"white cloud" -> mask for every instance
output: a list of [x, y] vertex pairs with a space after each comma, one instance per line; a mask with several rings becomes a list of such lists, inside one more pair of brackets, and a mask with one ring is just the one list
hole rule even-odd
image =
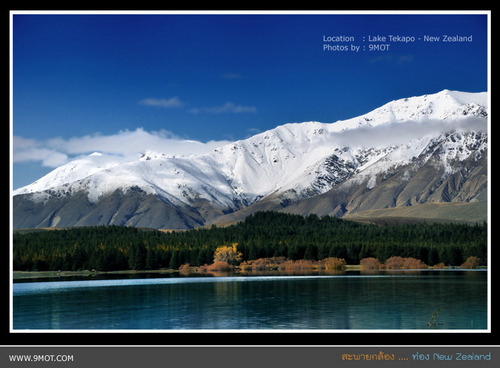
[[261, 133], [263, 131], [259, 128], [247, 128], [246, 131], [246, 137], [248, 138], [257, 134]]
[[366, 126], [354, 129], [350, 129], [335, 133], [339, 145], [346, 146], [375, 147], [381, 147], [402, 144], [414, 139], [420, 138], [429, 135], [441, 134], [454, 131], [466, 131], [487, 130], [487, 120], [477, 117], [472, 116], [462, 119], [449, 121], [426, 119], [419, 121], [413, 121], [395, 122], [379, 125], [374, 127], [370, 126]]
[[205, 143], [197, 141], [182, 139], [168, 131], [148, 132], [140, 127], [133, 131], [125, 130], [112, 135], [106, 135], [96, 134], [66, 139], [62, 138], [54, 138], [43, 141], [38, 141], [17, 136], [13, 136], [13, 163], [29, 161], [41, 161], [43, 166], [52, 167], [57, 167], [83, 155], [87, 155], [93, 152], [98, 152], [110, 154], [120, 157], [136, 157], [140, 153], [146, 151], [152, 151], [174, 156], [203, 154], [222, 145], [230, 143], [229, 141], [210, 141]]
[[400, 64], [410, 63], [414, 61], [414, 56], [412, 55], [401, 55], [397, 56], [397, 57], [391, 54], [382, 54], [384, 55], [374, 57], [367, 60], [368, 63], [373, 63], [386, 62]]
[[187, 111], [194, 114], [203, 113], [210, 113], [214, 114], [227, 113], [256, 113], [257, 111], [256, 107], [252, 106], [248, 106], [238, 105], [231, 102], [227, 102], [223, 105], [211, 107], [194, 108]]
[[[232, 102], [226, 102], [225, 104], [216, 106], [206, 107], [196, 107], [188, 109], [186, 111], [193, 114], [206, 113], [218, 114], [223, 113], [256, 113], [257, 111], [256, 106], [251, 106], [239, 105]], [[149, 106], [161, 107], [166, 108], [179, 108], [188, 105], [186, 102], [182, 101], [176, 96], [168, 99], [162, 98], [146, 98], [140, 101], [139, 100], [139, 104]], [[228, 75], [224, 78], [229, 79], [233, 79], [237, 78], [237, 75]]]
[[62, 165], [67, 161], [68, 157], [65, 153], [54, 150], [47, 147], [42, 143], [32, 139], [27, 139], [17, 136], [13, 136], [13, 162], [36, 161], [41, 161], [43, 166], [52, 167], [56, 167]]
[[400, 55], [397, 60], [397, 63], [400, 64], [406, 63], [410, 63], [414, 61], [414, 56], [412, 55]]
[[173, 108], [180, 107], [184, 106], [184, 102], [183, 102], [176, 96], [173, 97], [169, 99], [161, 98], [147, 98], [140, 101], [140, 104], [151, 106], [163, 107], [168, 108]]

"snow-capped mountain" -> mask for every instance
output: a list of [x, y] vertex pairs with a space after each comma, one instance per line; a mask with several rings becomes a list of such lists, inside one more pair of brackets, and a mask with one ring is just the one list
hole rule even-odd
[[[132, 161], [125, 162], [108, 155], [96, 153], [62, 166], [35, 182], [14, 192], [14, 228], [111, 224], [167, 228], [187, 228], [215, 222], [223, 218], [240, 218], [253, 210], [273, 209], [341, 215], [364, 209], [414, 205], [427, 199], [433, 201], [484, 200], [486, 182], [476, 185], [477, 191], [464, 197], [451, 194], [439, 198], [420, 193], [424, 180], [443, 182], [465, 170], [469, 174], [486, 161], [488, 105], [486, 93], [469, 93], [445, 90], [436, 94], [414, 97], [393, 101], [364, 115], [347, 120], [330, 123], [309, 122], [288, 124], [218, 148], [205, 155], [181, 157], [170, 157], [156, 152], [144, 152]], [[357, 199], [382, 190], [389, 177], [398, 178], [397, 187], [408, 196], [407, 200], [394, 198], [395, 194], [379, 196], [377, 201], [367, 201], [364, 206], [354, 204]], [[336, 198], [344, 198], [330, 205], [311, 203], [329, 195], [334, 191]], [[428, 175], [419, 179], [422, 185], [416, 185], [416, 180], [425, 169]], [[352, 194], [346, 198], [338, 194], [339, 189]], [[464, 174], [459, 185], [464, 186], [468, 176]]]

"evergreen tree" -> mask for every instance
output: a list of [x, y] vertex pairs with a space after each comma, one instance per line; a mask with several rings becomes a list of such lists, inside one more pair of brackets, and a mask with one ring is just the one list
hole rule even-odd
[[311, 244], [308, 244], [305, 249], [304, 255], [304, 259], [307, 260], [316, 260], [317, 258], [317, 248]]
[[213, 260], [213, 252], [208, 249], [208, 247], [202, 247], [200, 251], [199, 250], [198, 255], [196, 259], [196, 265], [199, 266], [203, 265], [208, 264]]
[[175, 250], [174, 250], [171, 257], [169, 265], [169, 268], [174, 269], [178, 269], [181, 265], [181, 263], [179, 257], [179, 251]]
[[138, 243], [134, 244], [130, 247], [130, 253], [128, 261], [129, 265], [129, 268], [133, 270], [141, 270], [145, 268], [146, 261], [147, 251], [144, 245], [142, 243], [136, 244]]
[[238, 243], [238, 250], [241, 254], [241, 262], [272, 257], [286, 257], [290, 260], [310, 259], [317, 260], [329, 257], [345, 259], [348, 264], [359, 264], [360, 258], [375, 257], [381, 262], [395, 256], [419, 259], [431, 266], [440, 263], [459, 267], [468, 257], [479, 257], [484, 264], [488, 264], [488, 228], [486, 224], [472, 226], [465, 224], [416, 224], [379, 226], [363, 224], [327, 216], [320, 218], [315, 215], [303, 216], [272, 212], [258, 212], [247, 217], [245, 221], [226, 227], [212, 227], [208, 229], [195, 229], [179, 232], [164, 233], [156, 230], [144, 231], [132, 227], [109, 226], [84, 227], [53, 231], [14, 232], [12, 253], [14, 270], [40, 269], [63, 270], [99, 269], [106, 270], [129, 269], [155, 269], [161, 266], [176, 268], [185, 263], [200, 265], [213, 263], [216, 248], [228, 244]]
[[155, 249], [153, 249], [149, 248], [148, 250], [147, 248], [147, 253], [145, 265], [145, 268], [149, 270], [154, 270], [159, 268], [159, 264], [158, 255]]
[[433, 266], [439, 263], [440, 263], [439, 253], [437, 249], [433, 247], [433, 248], [430, 249], [428, 253], [428, 261], [426, 262], [429, 266]]

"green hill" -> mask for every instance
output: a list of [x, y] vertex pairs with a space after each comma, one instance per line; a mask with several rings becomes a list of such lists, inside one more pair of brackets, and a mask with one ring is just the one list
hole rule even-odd
[[399, 207], [362, 211], [347, 215], [342, 218], [349, 220], [368, 223], [383, 224], [396, 224], [425, 222], [430, 223], [467, 223], [471, 224], [487, 222], [488, 216], [487, 202], [451, 202], [427, 203], [405, 207]]

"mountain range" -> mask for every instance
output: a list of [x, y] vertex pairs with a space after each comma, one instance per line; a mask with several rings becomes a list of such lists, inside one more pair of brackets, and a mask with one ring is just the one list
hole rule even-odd
[[172, 229], [184, 229], [239, 220], [256, 211], [267, 210], [345, 217], [380, 216], [380, 210], [387, 216], [395, 215], [403, 208], [411, 207], [415, 217], [424, 217], [431, 204], [443, 204], [440, 209], [449, 208], [446, 214], [456, 213], [457, 205], [468, 205], [483, 208], [471, 222], [486, 217], [488, 163], [488, 97], [487, 93], [472, 93], [444, 90], [438, 93], [392, 101], [364, 115], [332, 123], [309, 122], [286, 124], [248, 138], [222, 146], [204, 155], [174, 157], [158, 152], [144, 151], [131, 161], [116, 160], [112, 155], [96, 152], [63, 165], [31, 184], [13, 191], [13, 228], [58, 227], [98, 225], [120, 225]]

